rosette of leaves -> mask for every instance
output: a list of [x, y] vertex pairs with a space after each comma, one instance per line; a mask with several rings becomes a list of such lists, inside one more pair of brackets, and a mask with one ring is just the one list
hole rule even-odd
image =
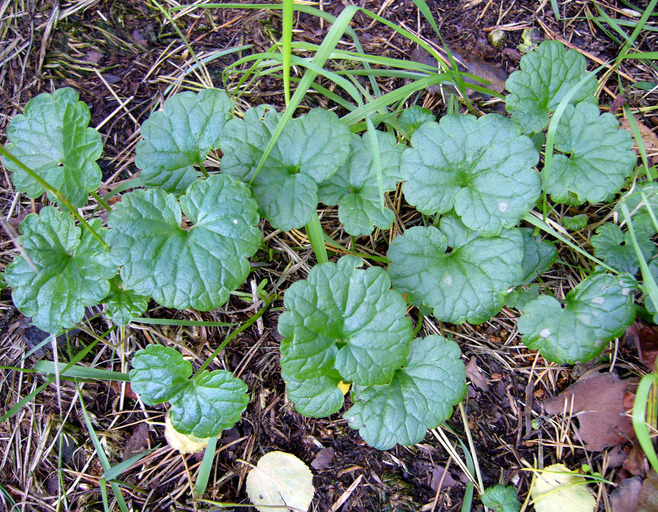
[[403, 190], [406, 200], [426, 215], [449, 212], [453, 209], [467, 227], [485, 236], [497, 236], [506, 228], [516, 226], [520, 220], [535, 204], [541, 193], [540, 175], [532, 168], [538, 163], [539, 155], [531, 139], [521, 133], [517, 124], [497, 114], [488, 114], [478, 119], [469, 115], [456, 114], [444, 116], [438, 123], [424, 123], [411, 137], [412, 147], [405, 150], [402, 157], [402, 176], [405, 181]]
[[219, 435], [220, 431], [232, 428], [240, 419], [249, 402], [248, 389], [246, 384], [226, 370], [202, 371], [190, 379], [193, 371], [191, 363], [183, 359], [182, 355], [172, 348], [159, 345], [149, 345], [146, 349], [140, 350], [134, 356], [130, 376], [132, 390], [139, 394], [144, 404], [151, 405], [167, 402], [171, 403], [170, 419], [175, 430], [182, 434], [191, 435], [201, 439]]
[[410, 445], [420, 442], [424, 437], [428, 429], [437, 427], [451, 416], [454, 406], [458, 404], [466, 394], [465, 371], [458, 345], [439, 336], [432, 335], [424, 338], [416, 338], [411, 342], [409, 354], [402, 367], [395, 372], [392, 379], [387, 384], [367, 387], [355, 385], [352, 390], [352, 400], [354, 404], [344, 415], [351, 428], [358, 429], [361, 436], [369, 445], [382, 450], [391, 449], [395, 444]]
[[595, 105], [597, 101], [595, 95], [597, 84], [595, 75], [586, 72], [586, 60], [580, 53], [572, 49], [565, 51], [564, 45], [557, 41], [543, 41], [536, 50], [522, 57], [519, 69], [510, 75], [506, 82], [506, 87], [510, 93], [506, 98], [506, 110], [512, 114], [512, 118], [521, 125], [525, 133], [539, 132], [549, 125], [549, 113], [554, 112], [562, 100], [581, 80], [586, 79], [569, 102], [573, 104], [584, 102]]
[[455, 324], [467, 322], [477, 324], [487, 320], [499, 312], [503, 305], [505, 295], [511, 287], [521, 284], [524, 277], [523, 261], [524, 257], [524, 243], [521, 231], [517, 229], [505, 230], [499, 237], [485, 238], [477, 236], [448, 252], [448, 239], [439, 229], [432, 227], [412, 227], [392, 241], [387, 254], [390, 264], [388, 269], [394, 288], [405, 294], [410, 303], [425, 310], [429, 309], [437, 319]]
[[555, 149], [563, 154], [554, 154], [551, 167], [542, 171], [544, 191], [555, 201], [573, 205], [579, 205], [585, 202], [596, 203], [608, 200], [619, 191], [632, 171], [637, 158], [632, 150], [633, 142], [629, 132], [619, 128], [619, 123], [613, 115], [608, 113], [600, 114], [598, 107], [587, 103], [581, 103], [575, 106], [568, 105], [560, 119], [555, 139]]
[[[225, 175], [215, 175], [206, 180], [194, 182], [177, 202], [175, 196], [160, 189], [139, 190], [123, 196], [121, 203], [117, 204], [108, 219], [108, 225], [112, 228], [109, 237], [112, 252], [121, 266], [121, 278], [126, 287], [141, 296], [152, 297], [163, 306], [184, 309], [190, 307], [204, 311], [219, 307], [228, 300], [230, 292], [240, 286], [246, 279], [250, 268], [248, 259], [257, 251], [261, 238], [257, 206], [245, 185]], [[181, 209], [187, 220], [183, 227]]]
[[343, 404], [343, 395], [337, 385], [342, 381], [368, 386], [390, 383], [396, 370], [403, 365], [409, 352], [409, 344], [413, 336], [412, 323], [406, 315], [406, 304], [401, 294], [390, 287], [390, 279], [383, 269], [376, 267], [360, 270], [361, 261], [353, 256], [344, 256], [338, 262], [315, 265], [307, 279], [295, 283], [285, 292], [284, 301], [286, 311], [279, 317], [278, 330], [284, 337], [281, 346], [281, 364], [283, 377], [287, 384], [288, 392], [298, 411], [307, 416], [322, 417], [338, 411]]
[[[109, 279], [116, 275], [118, 266], [111, 257], [110, 252], [90, 231], [76, 226], [71, 216], [52, 207], [44, 207], [39, 214], [28, 215], [20, 226], [21, 235], [17, 241], [23, 248], [23, 255], [18, 257], [7, 267], [5, 275], [7, 284], [12, 287], [12, 297], [15, 305], [25, 315], [31, 317], [35, 326], [49, 333], [56, 333], [64, 329], [73, 327], [83, 319], [86, 307], [98, 304], [110, 291]], [[101, 227], [101, 220], [93, 219], [88, 225], [104, 240], [108, 231]]]
[[[369, 235], [376, 226], [381, 229], [389, 229], [395, 218], [394, 212], [383, 206], [380, 201], [379, 190], [379, 180], [374, 166], [368, 134], [362, 136], [353, 135], [350, 154], [346, 163], [328, 180], [320, 184], [318, 192], [319, 198], [324, 204], [331, 206], [338, 204], [339, 219], [348, 233], [355, 236]], [[393, 191], [402, 179], [400, 175], [400, 161], [404, 146], [398, 145], [394, 134], [377, 131], [379, 156], [381, 164], [381, 184], [383, 192]]]
[[[79, 100], [78, 92], [70, 88], [57, 89], [53, 94], [42, 93], [27, 103], [23, 114], [14, 116], [7, 129], [8, 143], [6, 147], [14, 156], [46, 182], [57, 190], [75, 207], [82, 207], [87, 201], [90, 192], [95, 191], [100, 184], [102, 174], [100, 168], [96, 162], [101, 155], [103, 147], [100, 134], [88, 126], [91, 117], [87, 105]], [[33, 199], [40, 196], [46, 191], [41, 184], [12, 161], [6, 158], [2, 160], [6, 168], [12, 172], [12, 179], [17, 190], [25, 193]], [[57, 199], [48, 193], [49, 199], [54, 202]]]
[[305, 226], [310, 220], [317, 207], [318, 199], [318, 185], [332, 177], [346, 161], [349, 154], [352, 135], [348, 127], [340, 121], [335, 113], [321, 109], [313, 109], [309, 113], [289, 121], [261, 169], [255, 172], [280, 120], [280, 116], [272, 106], [260, 106], [248, 110], [242, 119], [234, 118], [226, 124], [219, 146], [224, 154], [221, 163], [222, 172], [249, 184], [262, 214], [275, 227], [284, 231]]
[[107, 304], [107, 316], [112, 320], [115, 325], [122, 326], [128, 325], [132, 320], [141, 316], [147, 308], [150, 296], [137, 294], [134, 290], [126, 288], [120, 277], [117, 274], [110, 282], [110, 292], [103, 302]]
[[629, 275], [614, 276], [607, 274], [594, 274], [583, 281], [567, 294], [564, 305], [552, 296], [543, 295], [524, 306], [522, 315], [518, 323], [518, 329], [523, 335], [522, 339], [525, 345], [532, 350], [539, 350], [545, 359], [558, 363], [568, 363], [585, 362], [599, 355], [609, 341], [623, 334], [626, 328], [633, 322], [635, 315], [632, 290], [637, 287], [637, 282]]
[[142, 170], [140, 176], [144, 184], [153, 187], [159, 187], [169, 192], [180, 194], [199, 177], [197, 168], [201, 168], [210, 151], [218, 148], [220, 139], [224, 126], [230, 117], [232, 105], [225, 92], [215, 89], [208, 89], [195, 93], [188, 91], [176, 94], [165, 101], [162, 111], [153, 112], [140, 128], [143, 139], [136, 146], [135, 165]]

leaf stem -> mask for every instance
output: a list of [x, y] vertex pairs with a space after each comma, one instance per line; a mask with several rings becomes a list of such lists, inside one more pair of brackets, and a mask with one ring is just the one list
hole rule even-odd
[[202, 162], [199, 164], [200, 170], [205, 178], [207, 179], [209, 176], [209, 174], [205, 168], [205, 167]]
[[46, 190], [56, 197], [57, 201], [66, 207], [80, 223], [87, 230], [100, 242], [105, 249], [109, 249], [109, 247], [99, 234], [94, 230], [71, 204], [61, 193], [61, 192], [52, 186], [12, 154], [0, 143], [0, 155], [8, 159], [20, 167], [25, 172], [42, 186]]
[[329, 261], [324, 240], [324, 233], [317, 212], [314, 212], [309, 222], [306, 226], [306, 231], [312, 248], [316, 256], [318, 264], [326, 263]]
[[262, 308], [258, 310], [255, 314], [234, 331], [228, 335], [225, 339], [215, 350], [212, 354], [201, 366], [197, 371], [196, 375], [200, 374], [204, 370], [205, 370], [210, 363], [226, 346], [229, 342], [239, 334], [248, 328], [260, 318], [269, 307], [273, 301], [277, 299], [279, 295], [271, 292], [264, 300], [264, 303]]
[[111, 212], [112, 210], [111, 206], [96, 192], [94, 191], [90, 193], [96, 200], [106, 211]]

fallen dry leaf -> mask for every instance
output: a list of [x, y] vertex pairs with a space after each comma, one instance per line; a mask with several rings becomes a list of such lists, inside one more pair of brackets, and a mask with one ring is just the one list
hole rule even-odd
[[642, 485], [642, 479], [638, 477], [634, 477], [623, 480], [610, 495], [610, 503], [612, 512], [637, 512], [639, 495]]
[[536, 476], [533, 487], [530, 492], [536, 512], [593, 512], [596, 504], [594, 497], [586, 485], [586, 480], [579, 474], [571, 471], [565, 466], [561, 464], [554, 464], [541, 470], [536, 470]]
[[627, 415], [624, 406], [624, 398], [627, 392], [637, 384], [637, 378], [620, 380], [616, 374], [610, 373], [597, 373], [585, 376], [564, 391], [556, 399], [548, 399], [543, 402], [547, 414], [558, 414], [566, 410], [567, 414], [571, 411], [579, 423], [578, 434], [585, 444], [586, 449], [592, 451], [601, 451], [608, 447], [623, 444], [635, 438], [631, 420]]
[[467, 376], [470, 380], [473, 385], [486, 392], [490, 391], [489, 390], [489, 385], [487, 379], [483, 376], [478, 367], [476, 357], [473, 355], [465, 366]]
[[326, 469], [331, 466], [335, 453], [334, 448], [331, 447], [320, 450], [311, 463], [311, 467], [316, 470]]
[[432, 476], [431, 480], [430, 485], [433, 491], [437, 492], [443, 489], [451, 488], [460, 484], [452, 477], [450, 473], [445, 470], [445, 468], [439, 466], [435, 466], [432, 471]]
[[652, 370], [655, 369], [656, 358], [658, 355], [658, 327], [637, 319], [626, 331], [624, 336], [627, 341], [635, 344], [640, 359], [645, 366]]
[[127, 441], [124, 447], [123, 456], [124, 461], [135, 455], [149, 449], [149, 427], [147, 423], [141, 422], [137, 427]]
[[626, 458], [623, 463], [623, 469], [633, 476], [638, 476], [643, 478], [646, 476], [648, 467], [647, 460], [643, 450], [638, 442], [634, 442]]
[[[647, 154], [655, 156], [658, 155], [658, 136], [654, 133], [652, 129], [636, 119], [639, 129]], [[625, 118], [621, 120], [621, 127], [629, 131], [633, 136], [629, 121]]]
[[658, 509], [658, 474], [652, 470], [644, 481], [639, 494], [638, 503], [638, 512], [656, 512]]

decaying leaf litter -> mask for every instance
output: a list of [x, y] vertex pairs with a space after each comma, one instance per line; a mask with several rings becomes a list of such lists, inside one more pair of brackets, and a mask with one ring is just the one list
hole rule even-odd
[[[106, 5], [102, 2], [74, 2], [56, 11], [41, 5], [31, 18], [32, 5], [6, 2], [1, 8], [9, 22], [2, 28], [16, 46], [4, 48], [6, 62], [0, 74], [4, 92], [2, 126], [35, 94], [54, 85], [75, 87], [92, 107], [92, 125], [100, 125], [106, 140], [106, 179], [116, 174], [124, 178], [135, 169], [130, 159], [138, 137], [135, 128], [163, 98], [164, 92], [191, 62], [191, 55], [161, 14], [144, 6]], [[262, 454], [274, 450], [290, 451], [308, 462], [329, 446], [335, 456], [316, 471], [318, 509], [367, 510], [458, 510], [463, 500], [464, 484], [436, 493], [440, 484], [431, 477], [445, 467], [459, 482], [465, 476], [431, 435], [417, 447], [377, 452], [364, 445], [342, 421], [310, 420], [300, 417], [285, 400], [277, 366], [276, 311], [270, 311], [261, 324], [226, 347], [225, 363], [249, 382], [253, 400], [244, 420], [221, 438], [210, 498], [219, 501], [244, 500], [243, 480], [247, 468], [235, 459], [256, 463]], [[540, 403], [545, 396], [554, 396], [582, 372], [611, 369], [610, 361], [573, 369], [554, 367], [519, 346], [513, 312], [506, 310], [497, 318], [477, 327], [425, 324], [425, 334], [453, 334], [467, 357], [474, 356], [491, 390], [470, 388], [466, 408], [485, 485], [513, 483], [524, 497], [532, 477], [521, 468], [537, 459], [544, 465], [560, 461], [573, 470], [586, 463], [612, 481], [624, 471], [609, 470], [608, 452], [590, 453], [578, 448], [581, 442], [572, 430], [576, 422], [543, 415]], [[64, 384], [58, 394], [52, 386], [5, 426], [1, 484], [15, 499], [35, 503], [36, 509], [50, 510], [60, 492], [68, 492], [67, 507], [90, 507], [101, 498], [96, 491], [101, 470], [90, 443], [74, 388]], [[535, 25], [546, 38], [562, 37], [602, 60], [613, 57], [616, 45], [585, 21], [557, 22], [549, 1], [538, 9], [493, 2], [442, 2], [435, 13], [446, 41], [464, 55], [479, 54], [508, 72], [516, 67], [513, 50], [521, 40], [520, 28]], [[253, 41], [259, 51], [267, 50], [281, 28], [277, 14], [228, 10], [208, 16], [186, 13], [179, 15], [178, 23], [197, 54]], [[157, 448], [126, 478], [143, 490], [130, 497], [138, 507], [194, 509], [189, 500], [189, 480], [199, 462], [193, 455], [185, 461], [167, 448]], [[137, 424], [143, 424], [145, 416], [124, 387], [96, 382], [85, 384], [82, 395], [109, 454], [117, 463]], [[130, 339], [135, 350], [156, 339], [167, 340], [188, 355], [209, 354], [226, 333], [212, 328], [176, 328], [132, 325]], [[276, 283], [289, 259], [296, 263], [287, 277], [289, 283], [307, 277], [311, 254], [302, 232], [271, 233], [274, 263], [255, 272], [254, 285], [265, 277]], [[356, 18], [355, 28], [362, 33], [366, 52], [409, 56], [414, 48], [367, 18]], [[4, 294], [3, 364], [17, 364], [25, 351], [20, 318]], [[180, 313], [155, 308], [150, 316], [242, 322], [255, 311], [249, 303], [234, 297], [223, 309], [208, 314]], [[412, 2], [365, 3], [364, 7], [430, 36], [428, 24], [419, 22]], [[243, 108], [263, 101], [283, 105], [281, 83], [265, 77], [242, 96]], [[34, 205], [13, 193], [4, 174], [3, 211], [9, 233]], [[642, 372], [634, 346], [622, 343], [607, 352], [622, 377]], [[545, 277], [550, 288], [562, 296], [578, 282], [568, 267]], [[13, 397], [24, 396], [36, 380], [11, 372], [3, 384]], [[502, 51], [493, 49], [484, 40], [488, 28], [506, 24], [509, 39]], [[601, 2], [571, 2], [562, 14], [574, 18], [610, 6]], [[323, 30], [300, 16], [298, 39], [318, 42]], [[623, 73], [638, 80], [655, 81], [650, 69], [631, 62], [622, 66]], [[74, 347], [108, 328], [96, 319], [71, 343]], [[445, 112], [443, 96], [427, 94], [419, 100], [437, 114]], [[364, 252], [380, 251], [392, 233], [358, 243]], [[115, 353], [109, 346], [96, 357], [95, 365], [108, 369]], [[146, 444], [164, 446], [161, 425], [152, 426]], [[632, 107], [651, 105], [651, 97], [638, 92], [627, 99]], [[216, 81], [230, 59], [214, 61], [208, 70]], [[617, 84], [610, 80], [600, 103], [612, 103]], [[399, 209], [396, 227], [415, 221], [404, 208]], [[610, 213], [593, 208], [564, 214], [585, 213], [600, 220]], [[164, 423], [163, 409], [149, 410], [149, 420]], [[14, 249], [5, 231], [3, 264]], [[465, 432], [458, 413], [450, 423], [457, 432]], [[610, 486], [599, 494], [599, 507], [606, 507]], [[56, 477], [60, 458], [64, 470], [61, 490]], [[649, 50], [656, 37], [649, 34], [641, 42]], [[580, 264], [570, 253], [559, 255], [570, 264]], [[335, 13], [343, 7], [326, 2], [325, 9]], [[337, 210], [326, 209], [322, 215], [337, 219]], [[653, 127], [650, 110], [640, 121]], [[402, 80], [390, 80], [387, 89], [403, 85]], [[610, 12], [623, 17], [622, 3]], [[335, 232], [330, 234], [341, 240], [345, 233]], [[114, 369], [122, 369], [116, 358]]]

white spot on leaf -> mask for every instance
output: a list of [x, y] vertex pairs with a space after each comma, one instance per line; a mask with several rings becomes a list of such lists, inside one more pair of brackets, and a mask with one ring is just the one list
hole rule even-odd
[[551, 333], [550, 329], [546, 328], [544, 328], [539, 332], [539, 336], [543, 338], [548, 338], [551, 334]]
[[629, 288], [622, 288], [621, 290], [621, 294], [624, 296], [628, 296], [631, 292], [631, 289]]
[[237, 225], [238, 224], [238, 220], [236, 218], [235, 220], [234, 218], [233, 223]]
[[446, 286], [450, 286], [453, 284], [453, 280], [451, 276], [448, 274], [444, 276], [443, 280], [443, 284]]
[[508, 202], [502, 200], [497, 203], [497, 207], [499, 211], [503, 214], [504, 214], [509, 210], [509, 206]]
[[596, 305], [601, 305], [605, 303], [605, 298], [600, 296], [598, 297], [593, 298], [591, 302]]

